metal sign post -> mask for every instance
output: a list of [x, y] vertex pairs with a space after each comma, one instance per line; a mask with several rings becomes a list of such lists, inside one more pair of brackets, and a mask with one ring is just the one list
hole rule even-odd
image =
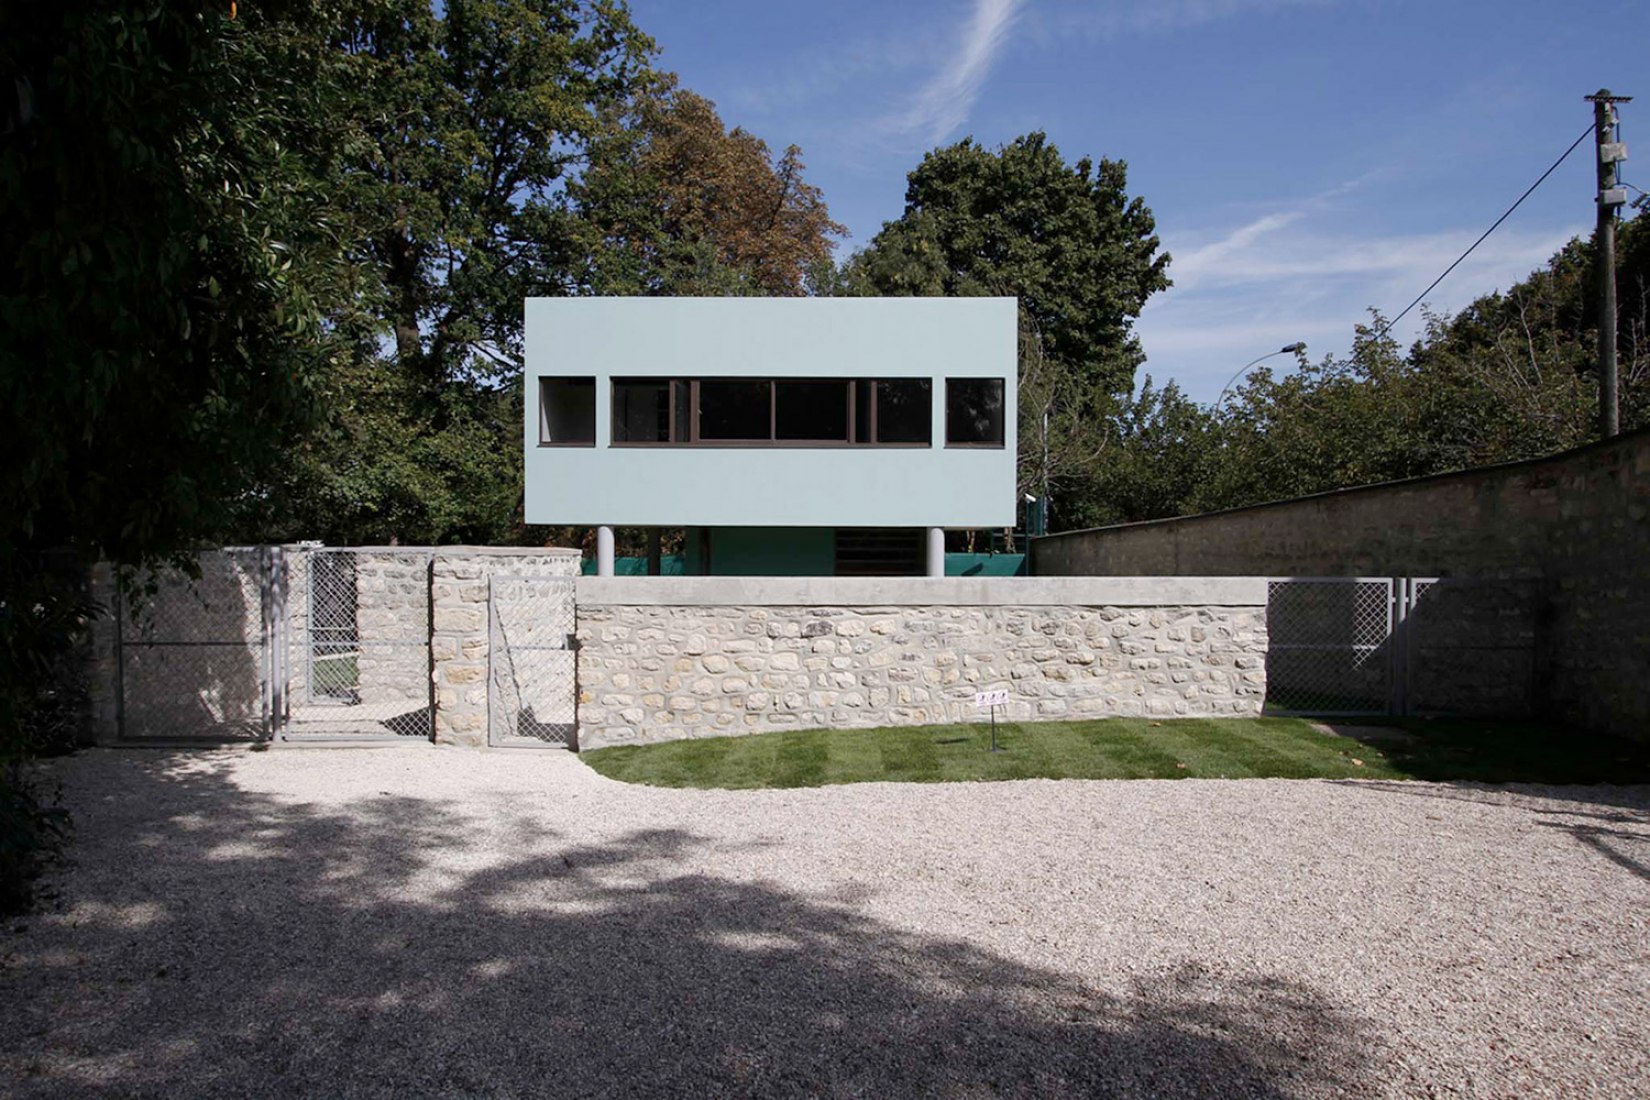
[[991, 745], [990, 752], [995, 753], [1002, 751], [997, 745], [997, 724], [996, 717], [997, 707], [1006, 705], [1008, 698], [1007, 688], [975, 693], [974, 700], [976, 707], [989, 709], [991, 718]]

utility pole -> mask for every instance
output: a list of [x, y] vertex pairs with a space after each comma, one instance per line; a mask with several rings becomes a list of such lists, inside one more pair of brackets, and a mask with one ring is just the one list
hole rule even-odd
[[1615, 232], [1617, 212], [1626, 203], [1626, 189], [1620, 185], [1617, 164], [1626, 159], [1626, 146], [1617, 140], [1618, 114], [1615, 104], [1630, 101], [1632, 97], [1612, 95], [1608, 89], [1601, 89], [1585, 98], [1594, 104], [1594, 129], [1597, 152], [1597, 201], [1596, 257], [1599, 291], [1598, 341], [1599, 409], [1599, 429], [1601, 438], [1611, 438], [1619, 433], [1617, 358], [1617, 315], [1615, 273]]

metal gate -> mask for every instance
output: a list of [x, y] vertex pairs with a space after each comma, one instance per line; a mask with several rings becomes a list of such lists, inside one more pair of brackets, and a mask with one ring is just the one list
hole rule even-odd
[[1318, 578], [1271, 581], [1268, 587], [1267, 707], [1273, 713], [1336, 716], [1384, 714], [1391, 708], [1391, 655], [1388, 648], [1395, 622], [1394, 586], [1392, 578]]
[[295, 554], [287, 593], [292, 643], [283, 647], [286, 698], [280, 725], [287, 738], [431, 738], [432, 732], [430, 629], [430, 550], [402, 548], [305, 548]]
[[574, 746], [576, 740], [577, 698], [574, 579], [570, 577], [493, 577], [489, 584], [488, 743], [497, 746]]
[[1305, 578], [1271, 581], [1268, 595], [1267, 712], [1276, 714], [1326, 716], [1429, 715], [1508, 715], [1528, 713], [1534, 699], [1537, 659], [1537, 593], [1534, 581], [1453, 578]]
[[137, 741], [264, 738], [270, 735], [278, 707], [277, 639], [279, 632], [282, 553], [277, 547], [253, 547], [204, 552], [197, 557], [198, 576], [170, 570], [154, 574], [142, 599], [129, 602], [115, 592], [116, 727], [119, 738]]

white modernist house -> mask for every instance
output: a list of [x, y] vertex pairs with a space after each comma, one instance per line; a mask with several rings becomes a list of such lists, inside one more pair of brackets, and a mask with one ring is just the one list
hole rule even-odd
[[686, 571], [701, 574], [856, 575], [944, 573], [944, 529], [1012, 527], [1016, 512], [1016, 301], [1009, 298], [533, 298], [526, 303], [525, 517], [528, 523], [598, 527], [598, 573], [612, 574], [613, 527], [686, 528]]

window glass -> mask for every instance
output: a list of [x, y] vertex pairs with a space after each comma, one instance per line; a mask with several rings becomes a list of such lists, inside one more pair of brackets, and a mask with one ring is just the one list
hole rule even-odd
[[669, 382], [662, 379], [615, 379], [613, 383], [613, 442], [650, 443], [670, 441]]
[[541, 428], [541, 443], [567, 445], [593, 445], [595, 441], [595, 377], [540, 378]]
[[699, 382], [699, 438], [703, 440], [731, 441], [772, 439], [770, 381], [720, 380]]
[[820, 380], [798, 381], [781, 380], [775, 382], [775, 438], [779, 440], [847, 442], [848, 437], [848, 384], [846, 380]]
[[932, 432], [931, 383], [926, 379], [883, 379], [876, 382], [876, 443], [930, 444]]
[[947, 384], [947, 445], [1004, 445], [1004, 384], [1002, 379], [948, 379]]

